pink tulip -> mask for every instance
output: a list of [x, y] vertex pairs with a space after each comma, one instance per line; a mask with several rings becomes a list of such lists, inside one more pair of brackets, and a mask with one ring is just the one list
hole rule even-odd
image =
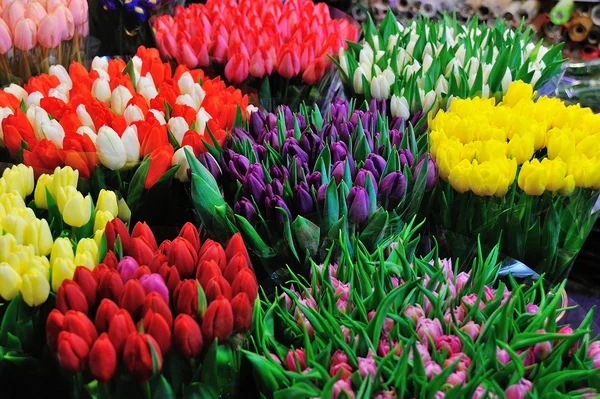
[[458, 353], [462, 350], [462, 344], [457, 336], [451, 335], [443, 335], [435, 340], [435, 347], [438, 352], [445, 350], [451, 355]]
[[392, 387], [392, 391], [381, 391], [377, 392], [373, 398], [374, 399], [395, 399], [398, 397], [396, 393]]
[[68, 3], [68, 8], [72, 14], [74, 23], [77, 26], [81, 25], [88, 22], [88, 4], [87, 0], [70, 0]]
[[456, 371], [448, 376], [447, 381], [446, 379], [446, 384], [448, 384], [451, 386], [461, 385], [466, 382], [467, 378], [466, 372], [464, 371]]
[[465, 311], [465, 312], [469, 312], [472, 307], [477, 303], [478, 303], [478, 308], [481, 310], [485, 308], [485, 303], [484, 301], [479, 299], [477, 295], [478, 294], [471, 294], [466, 296], [462, 297], [462, 305]]
[[592, 359], [592, 367], [593, 369], [600, 368], [600, 341], [596, 341], [591, 344], [588, 348], [588, 352], [587, 353], [588, 357]]
[[470, 336], [473, 341], [475, 341], [479, 335], [481, 331], [481, 327], [477, 324], [472, 321], [467, 322], [463, 327], [459, 328], [468, 335]]
[[343, 350], [339, 349], [334, 352], [334, 353], [331, 358], [330, 362], [330, 366], [334, 366], [338, 364], [347, 363], [348, 363], [348, 358], [346, 354]]
[[282, 77], [290, 79], [296, 76], [300, 71], [300, 60], [297, 48], [292, 42], [291, 44], [287, 44], [281, 47], [280, 52], [277, 58], [277, 64], [278, 72]]
[[240, 53], [234, 55], [230, 58], [225, 67], [225, 75], [228, 81], [235, 84], [241, 83], [247, 79], [248, 75], [249, 62], [247, 57]]
[[417, 324], [419, 320], [425, 318], [425, 314], [420, 304], [415, 304], [417, 305], [407, 305], [405, 309], [404, 310], [404, 314], [409, 318], [416, 324]]
[[12, 39], [12, 35], [9, 26], [0, 18], [0, 54], [5, 54], [10, 51], [13, 45]]
[[497, 360], [501, 363], [505, 365], [509, 363], [511, 360], [510, 356], [507, 351], [503, 349], [497, 348], [497, 352], [496, 350], [497, 356]]
[[297, 364], [302, 372], [306, 367], [306, 358], [305, 353], [303, 349], [296, 349], [295, 351], [290, 349], [286, 356], [285, 362], [286, 368], [290, 371], [297, 371]]
[[15, 27], [13, 35], [14, 39], [14, 44], [17, 49], [24, 51], [28, 51], [34, 48], [36, 44], [37, 27], [34, 21], [28, 18], [24, 18], [18, 22]]
[[443, 335], [442, 325], [438, 319], [431, 319], [425, 318], [420, 320], [417, 324], [416, 329], [417, 334], [421, 339], [422, 343], [428, 348], [430, 338], [434, 343], [439, 337]]
[[358, 357], [358, 367], [360, 375], [365, 379], [369, 374], [371, 377], [371, 379], [374, 379], [377, 372], [377, 366], [375, 361], [371, 352], [369, 352], [368, 356], [365, 358]]
[[17, 23], [21, 20], [25, 18], [26, 13], [26, 9], [24, 5], [19, 1], [15, 1], [11, 3], [11, 4], [4, 8], [4, 11], [2, 16], [7, 25], [8, 25], [13, 33], [15, 32], [15, 28]]
[[89, 22], [87, 21], [81, 24], [76, 27], [78, 34], [79, 37], [87, 37], [89, 34]]
[[47, 48], [56, 48], [60, 44], [62, 36], [62, 32], [58, 27], [57, 17], [53, 14], [49, 14], [40, 21], [39, 26], [39, 32], [38, 39], [41, 46]]
[[425, 372], [428, 380], [430, 381], [437, 375], [442, 373], [442, 368], [437, 363], [433, 361], [430, 361], [424, 364], [424, 366]]
[[471, 364], [471, 360], [468, 356], [463, 353], [458, 353], [454, 354], [444, 361], [444, 368], [449, 367], [455, 362], [460, 359], [455, 369], [455, 371], [464, 371], [466, 372], [469, 368]]
[[535, 314], [538, 312], [539, 308], [538, 306], [532, 303], [528, 303], [526, 306], [526, 308], [527, 312], [531, 314]]
[[46, 2], [45, 7], [48, 13], [51, 13], [55, 11], [57, 7], [58, 7], [61, 5], [66, 5], [66, 1], [62, 0], [46, 0]]
[[216, 39], [213, 43], [213, 47], [211, 51], [214, 58], [220, 63], [225, 63], [229, 47], [227, 39], [223, 35], [218, 35]]
[[57, 19], [57, 25], [58, 29], [60, 29], [62, 34], [61, 37], [62, 40], [68, 40], [72, 39], [74, 35], [74, 31], [75, 27], [72, 14], [69, 10], [65, 5], [61, 3], [56, 6], [53, 13]]
[[527, 379], [521, 378], [519, 382], [507, 388], [505, 392], [506, 399], [521, 399], [525, 398], [527, 393], [530, 392], [533, 386], [531, 382]]
[[43, 6], [38, 2], [30, 2], [27, 6], [27, 17], [34, 21], [37, 25], [47, 14], [47, 13]]
[[495, 293], [493, 289], [487, 286], [485, 286], [484, 288], [485, 298], [486, 296], [486, 301], [491, 301], [495, 299]]
[[210, 65], [209, 48], [209, 44], [205, 41], [204, 40], [200, 48], [197, 52], [198, 62], [198, 66], [202, 67], [206, 67]]
[[456, 280], [455, 285], [457, 290], [460, 291], [464, 288], [470, 277], [470, 275], [464, 272], [460, 272], [456, 277]]
[[352, 389], [351, 382], [349, 382], [345, 380], [339, 380], [334, 383], [333, 387], [332, 396], [333, 399], [340, 397], [341, 394], [344, 393], [346, 398], [354, 399], [356, 397], [354, 392]]
[[179, 57], [178, 61], [183, 64], [190, 68], [195, 68], [198, 64], [198, 59], [193, 49], [190, 44], [187, 40], [179, 40]]
[[480, 384], [476, 389], [471, 399], [498, 399], [498, 396], [489, 392], [488, 392], [486, 396], [486, 388], [482, 385]]
[[[550, 354], [552, 350], [552, 345], [550, 341], [544, 341], [546, 342], [541, 342], [534, 345], [533, 350], [535, 357], [538, 362], [545, 360]], [[540, 329], [536, 331], [541, 334], [545, 334], [546, 330]]]
[[308, 65], [302, 76], [304, 82], [310, 85], [316, 84], [323, 76], [325, 72], [326, 64], [321, 58], [317, 58], [312, 60]]

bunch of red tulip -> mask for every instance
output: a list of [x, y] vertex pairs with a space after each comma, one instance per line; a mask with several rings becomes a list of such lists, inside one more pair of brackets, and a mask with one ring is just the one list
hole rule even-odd
[[137, 223], [130, 236], [125, 226], [118, 218], [108, 224], [105, 234], [108, 250], [103, 263], [91, 270], [83, 266], [77, 267], [73, 279], [64, 281], [57, 294], [56, 307], [50, 314], [46, 323], [48, 344], [56, 354], [61, 367], [70, 372], [89, 370], [91, 376], [101, 382], [110, 381], [115, 375], [118, 363], [122, 361], [130, 376], [137, 381], [146, 382], [153, 376], [161, 373], [164, 357], [175, 349], [177, 353], [169, 356], [179, 356], [185, 359], [195, 359], [216, 339], [219, 344], [226, 343], [232, 335], [247, 332], [252, 321], [253, 306], [258, 290], [257, 284], [245, 246], [239, 234], [233, 236], [225, 249], [217, 243], [208, 239], [201, 245], [198, 231], [190, 222], [183, 227], [178, 237], [171, 241], [166, 239], [159, 247], [151, 230], [145, 223]]
[[330, 56], [336, 57], [348, 40], [353, 41], [357, 36], [357, 30], [345, 19], [336, 20], [331, 17], [329, 10], [324, 3], [315, 4], [311, 1], [295, 0], [286, 1], [276, 0], [261, 1], [245, 0], [235, 1], [209, 0], [206, 5], [194, 4], [187, 8], [177, 7], [174, 18], [167, 15], [157, 18], [154, 24], [157, 45], [163, 56], [175, 59], [190, 68], [210, 66], [211, 58], [225, 67], [225, 75], [231, 83], [241, 83], [250, 76], [261, 78], [275, 72], [288, 79], [301, 75], [304, 82], [313, 84], [320, 80], [326, 72], [333, 67]]

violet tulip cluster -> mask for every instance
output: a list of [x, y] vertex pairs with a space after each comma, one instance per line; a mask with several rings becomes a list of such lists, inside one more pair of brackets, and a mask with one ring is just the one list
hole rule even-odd
[[105, 233], [108, 251], [102, 263], [91, 270], [82, 266], [78, 266], [72, 279], [65, 279], [57, 293], [56, 306], [46, 321], [47, 340], [50, 347], [57, 355], [58, 362], [65, 371], [75, 373], [90, 371], [88, 377], [102, 383], [117, 379], [118, 364], [122, 363], [131, 377], [142, 383], [161, 375], [163, 363], [168, 357], [179, 357], [187, 360], [196, 359], [210, 347], [223, 346], [233, 336], [242, 336], [250, 329], [253, 313], [253, 304], [258, 294], [258, 287], [246, 249], [239, 235], [232, 236], [226, 248], [211, 240], [201, 241], [198, 230], [188, 222], [176, 238], [157, 245], [153, 232], [143, 223], [138, 223], [130, 234], [118, 218], [108, 223]]
[[[303, 278], [292, 275], [291, 286], [282, 289], [273, 301], [265, 297], [256, 319], [254, 331], [257, 347], [245, 353], [253, 365], [263, 394], [276, 396], [285, 389], [297, 389], [311, 397], [362, 398], [367, 386], [371, 397], [382, 398], [409, 397], [461, 398], [513, 398], [538, 397], [567, 394], [597, 395], [600, 385], [596, 377], [600, 369], [600, 341], [590, 336], [591, 313], [580, 327], [556, 324], [561, 286], [547, 292], [540, 280], [527, 288], [497, 281], [497, 247], [488, 258], [475, 260], [479, 267], [468, 272], [458, 272], [451, 261], [429, 257], [417, 258], [412, 255], [415, 241], [409, 228], [394, 240], [394, 245], [380, 248], [372, 254], [359, 245], [359, 253], [353, 262], [345, 250], [335, 264], [313, 266], [309, 285]], [[263, 322], [267, 314], [276, 329], [287, 333], [274, 337], [268, 333], [273, 327]], [[549, 383], [559, 377], [568, 379], [568, 384]]]

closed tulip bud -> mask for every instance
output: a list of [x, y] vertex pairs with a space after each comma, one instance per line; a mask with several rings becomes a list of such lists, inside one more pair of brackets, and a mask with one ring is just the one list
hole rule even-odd
[[250, 301], [253, 305], [255, 300], [258, 293], [258, 287], [255, 275], [250, 268], [242, 268], [237, 275], [234, 280], [232, 286], [232, 291], [234, 296], [241, 292], [245, 292], [247, 294]]
[[89, 352], [89, 346], [82, 338], [75, 334], [63, 331], [58, 335], [57, 352], [58, 360], [62, 368], [69, 372], [77, 373], [84, 370], [87, 360]]
[[97, 331], [94, 325], [84, 313], [72, 310], [66, 312], [63, 322], [63, 330], [75, 334], [84, 339], [84, 340], [89, 347], [98, 337]]
[[110, 323], [115, 314], [119, 311], [119, 307], [115, 303], [109, 299], [104, 298], [101, 302], [96, 313], [95, 320], [95, 326], [100, 333], [108, 332]]
[[94, 307], [96, 303], [98, 283], [91, 270], [87, 268], [82, 266], [78, 266], [75, 270], [73, 280], [80, 288], [84, 294], [85, 297], [90, 308]]
[[85, 294], [79, 285], [72, 280], [64, 280], [57, 291], [56, 306], [63, 314], [70, 310], [75, 310], [83, 313], [87, 313], [89, 308]]
[[133, 97], [130, 91], [125, 86], [119, 85], [112, 91], [110, 100], [111, 110], [118, 116], [123, 115], [129, 101]]
[[115, 192], [107, 190], [102, 189], [99, 194], [97, 203], [96, 207], [96, 211], [105, 211], [110, 213], [114, 217], [118, 217], [118, 207], [117, 198]]
[[89, 368], [92, 375], [95, 378], [100, 382], [107, 382], [112, 379], [112, 378], [115, 373], [117, 365], [117, 354], [115, 349], [109, 338], [107, 333], [102, 333], [94, 343], [89, 354]]
[[116, 270], [108, 270], [99, 277], [98, 282], [98, 298], [107, 298], [117, 302], [119, 301], [121, 294], [123, 290], [123, 283], [119, 274]]
[[111, 319], [109, 324], [108, 333], [110, 340], [114, 346], [116, 351], [118, 354], [122, 353], [127, 337], [131, 334], [135, 333], [136, 329], [130, 314], [124, 309], [119, 309]]
[[403, 197], [406, 190], [406, 181], [404, 175], [399, 171], [394, 171], [383, 178], [380, 183], [379, 188], [378, 195], [381, 201], [388, 199], [390, 203], [394, 204], [400, 201]]
[[510, 386], [506, 389], [505, 393], [506, 399], [522, 399], [526, 397], [528, 393], [533, 389], [533, 385], [528, 379], [521, 378], [518, 383]]
[[146, 294], [153, 292], [159, 293], [165, 302], [169, 305], [169, 291], [163, 279], [160, 275], [156, 273], [152, 273], [141, 277], [140, 282], [145, 291]]
[[58, 292], [60, 287], [64, 280], [68, 279], [72, 279], [75, 270], [75, 266], [72, 260], [64, 258], [59, 258], [52, 262], [52, 273], [51, 277], [52, 289], [54, 292]]
[[195, 268], [198, 262], [197, 248], [195, 248], [187, 239], [178, 236], [171, 244], [167, 252], [168, 264], [176, 266], [182, 278], [188, 278], [194, 275]]
[[64, 321], [64, 315], [57, 309], [53, 309], [48, 316], [46, 323], [46, 336], [49, 347], [54, 351], [57, 349], [58, 337], [61, 331], [63, 331]]
[[253, 312], [253, 306], [248, 297], [243, 291], [234, 297], [231, 302], [232, 311], [234, 316], [233, 325], [235, 331], [245, 332], [249, 330], [252, 322]]
[[243, 217], [251, 223], [253, 223], [256, 219], [258, 214], [252, 202], [245, 197], [234, 204], [234, 213]]
[[167, 322], [160, 313], [156, 313], [151, 310], [148, 310], [138, 324], [143, 326], [144, 332], [154, 338], [158, 344], [163, 356], [167, 354], [171, 347], [171, 328]]
[[290, 349], [287, 354], [285, 360], [285, 366], [288, 371], [294, 371], [292, 372], [302, 371], [306, 369], [306, 358], [305, 353], [303, 349], [299, 349], [293, 350]]
[[123, 252], [127, 255], [130, 251], [131, 247], [131, 240], [128, 229], [124, 224], [119, 218], [115, 218], [108, 223], [105, 228], [105, 233], [107, 244], [107, 249], [114, 252], [114, 247], [117, 237], [119, 237], [122, 245]]
[[369, 215], [369, 211], [370, 207], [369, 197], [367, 191], [363, 187], [355, 186], [351, 188], [347, 198], [348, 216], [349, 220], [354, 223], [362, 223], [366, 221]]
[[497, 348], [496, 353], [497, 360], [504, 365], [508, 364], [511, 360], [510, 356], [507, 351], [503, 349]]
[[144, 237], [146, 241], [152, 250], [153, 251], [157, 251], [158, 247], [153, 233], [149, 226], [144, 222], [138, 222], [134, 227], [131, 234], [131, 238]]
[[198, 159], [203, 166], [212, 174], [214, 178], [218, 180], [222, 176], [222, 172], [221, 168], [213, 156], [207, 152], [199, 154]]
[[209, 342], [215, 339], [222, 343], [228, 339], [233, 330], [233, 314], [230, 302], [222, 296], [219, 297], [210, 303], [203, 318], [201, 327], [204, 340]]
[[239, 253], [243, 254], [247, 261], [249, 266], [251, 265], [251, 261], [241, 234], [238, 232], [233, 235], [226, 246], [225, 251], [227, 261], [230, 261], [235, 255]]
[[424, 154], [419, 161], [415, 169], [415, 180], [418, 175], [423, 165], [426, 156], [428, 156], [427, 169], [426, 191], [431, 191], [437, 182], [438, 178], [438, 173], [437, 166], [429, 154]]
[[118, 264], [118, 261], [113, 251], [107, 251], [106, 255], [104, 257], [101, 262], [105, 265], [110, 269], [116, 269]]
[[178, 270], [175, 266], [169, 266], [165, 262], [159, 269], [158, 273], [164, 281], [167, 288], [170, 293], [174, 292], [177, 286], [181, 280]]
[[42, 256], [49, 255], [53, 246], [53, 240], [48, 223], [45, 219], [34, 219], [27, 223], [24, 229], [23, 238], [23, 245], [31, 245], [34, 247], [36, 254]]
[[236, 254], [231, 260], [228, 264], [223, 273], [226, 280], [232, 284], [239, 273], [243, 269], [248, 267], [247, 262], [243, 254]]
[[120, 170], [127, 163], [127, 156], [125, 147], [122, 140], [114, 130], [107, 126], [102, 126], [98, 131], [96, 142], [97, 153], [101, 163], [108, 168], [112, 170]]
[[34, 200], [37, 207], [41, 209], [48, 209], [47, 200], [47, 193], [46, 189], [52, 189], [52, 181], [53, 177], [50, 175], [42, 174], [39, 178], [35, 187], [34, 196]]
[[453, 335], [443, 335], [434, 340], [436, 350], [440, 352], [444, 350], [448, 351], [449, 355], [453, 355], [453, 354], [461, 352], [462, 348], [462, 345], [459, 338]]
[[188, 279], [181, 281], [175, 290], [173, 296], [173, 309], [176, 314], [187, 314], [194, 317], [198, 314], [198, 292], [196, 280]]
[[466, 372], [469, 368], [471, 364], [471, 360], [468, 356], [463, 353], [455, 353], [445, 360], [443, 366], [445, 367], [449, 367], [455, 362], [460, 359], [454, 371], [461, 371]]
[[132, 279], [126, 282], [124, 286], [119, 301], [119, 306], [124, 309], [128, 311], [132, 318], [136, 320], [141, 316], [141, 312], [145, 298], [145, 293], [144, 289], [138, 280]]
[[529, 195], [539, 196], [545, 191], [547, 183], [547, 174], [545, 169], [537, 159], [535, 159], [530, 162], [528, 161], [523, 164], [518, 179], [518, 186]]
[[125, 365], [130, 374], [137, 380], [141, 382], [146, 382], [154, 375], [154, 371], [160, 373], [162, 369], [162, 364], [163, 360], [160, 348], [155, 339], [149, 334], [138, 333], [134, 332], [127, 339], [124, 345], [123, 356]]
[[131, 279], [132, 279], [139, 267], [138, 262], [134, 258], [129, 256], [125, 256], [119, 262], [117, 266], [117, 270], [119, 273], [123, 282], [123, 283], [127, 283]]
[[295, 200], [295, 204], [298, 214], [302, 215], [306, 215], [312, 212], [314, 207], [313, 200], [310, 190], [306, 182], [302, 182], [294, 187]]
[[179, 352], [186, 359], [194, 358], [199, 355], [203, 345], [203, 341], [200, 328], [197, 322], [191, 317], [185, 314], [181, 314], [175, 319], [173, 337], [175, 346]]
[[594, 369], [600, 368], [600, 341], [596, 341], [592, 343], [591, 343], [588, 348], [587, 355], [592, 361], [591, 368]]
[[152, 272], [148, 266], [142, 266], [137, 269], [132, 277], [132, 279], [140, 280], [143, 276], [152, 274]]
[[205, 292], [207, 303], [209, 303], [216, 299], [217, 297], [222, 296], [230, 301], [232, 297], [232, 293], [230, 285], [224, 277], [220, 276], [216, 276], [209, 280], [203, 288]]
[[63, 218], [65, 223], [73, 227], [81, 227], [88, 223], [91, 216], [92, 206], [92, 199], [90, 195], [88, 195], [84, 198], [82, 194], [78, 192], [76, 195], [67, 200], [63, 214]]
[[392, 116], [396, 116], [407, 120], [410, 116], [409, 104], [405, 97], [399, 97], [393, 94], [390, 104], [390, 108]]
[[[552, 350], [552, 343], [549, 341], [544, 341], [546, 342], [541, 342], [534, 345], [533, 348], [533, 352], [537, 361], [540, 362], [546, 359], [550, 354]], [[541, 329], [536, 331], [540, 334], [546, 334], [545, 330]]]
[[430, 339], [434, 342], [443, 335], [442, 325], [438, 319], [432, 319], [424, 318], [418, 321], [416, 328], [417, 335], [421, 338], [421, 342], [427, 346], [429, 345], [429, 341]]
[[424, 365], [426, 375], [428, 380], [430, 381], [437, 375], [442, 373], [442, 368], [436, 362], [432, 361], [427, 361]]
[[131, 245], [129, 253], [140, 265], [148, 265], [151, 261], [154, 255], [154, 252], [151, 247], [148, 243], [145, 237], [137, 237], [131, 239]]
[[459, 328], [468, 335], [470, 336], [473, 341], [475, 341], [479, 335], [481, 331], [481, 326], [477, 324], [472, 321], [468, 321], [463, 327]]
[[31, 269], [20, 277], [22, 277], [21, 293], [25, 302], [31, 307], [38, 306], [46, 302], [50, 292], [50, 286], [47, 277], [38, 270], [36, 269]]
[[21, 288], [22, 284], [22, 279], [18, 272], [14, 269], [7, 263], [0, 263], [0, 297], [7, 301], [11, 301], [19, 292]]

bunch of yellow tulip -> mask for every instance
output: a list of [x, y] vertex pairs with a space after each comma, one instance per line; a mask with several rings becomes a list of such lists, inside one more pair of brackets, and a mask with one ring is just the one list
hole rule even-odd
[[[93, 269], [100, 261], [100, 249], [106, 223], [118, 215], [118, 202], [114, 192], [104, 190], [100, 192], [94, 216], [91, 195], [84, 196], [77, 190], [78, 172], [68, 167], [56, 169], [52, 175], [42, 175], [35, 186], [33, 168], [19, 165], [5, 170], [0, 181], [0, 252], [0, 297], [6, 300], [12, 300], [20, 292], [24, 301], [30, 306], [38, 306], [46, 301], [51, 289], [56, 292], [64, 279], [72, 278], [76, 267], [81, 265]], [[91, 223], [90, 218], [94, 217], [93, 238], [82, 238], [76, 243], [65, 237], [54, 238], [47, 220], [37, 218], [34, 210], [26, 206], [25, 199], [33, 193], [36, 209], [48, 209], [49, 194], [58, 207], [63, 220], [67, 225], [78, 228]]]
[[448, 112], [440, 111], [430, 122], [430, 138], [431, 152], [438, 165], [440, 176], [460, 193], [471, 191], [479, 196], [504, 196], [515, 181], [518, 165], [521, 165], [517, 181], [520, 188], [529, 195], [540, 196], [546, 191], [569, 196], [576, 187], [600, 189], [600, 122], [600, 115], [594, 115], [590, 109], [578, 106], [566, 106], [561, 100], [543, 97], [534, 102], [533, 86], [520, 81], [511, 83], [501, 103], [496, 104], [495, 99], [453, 99]]

